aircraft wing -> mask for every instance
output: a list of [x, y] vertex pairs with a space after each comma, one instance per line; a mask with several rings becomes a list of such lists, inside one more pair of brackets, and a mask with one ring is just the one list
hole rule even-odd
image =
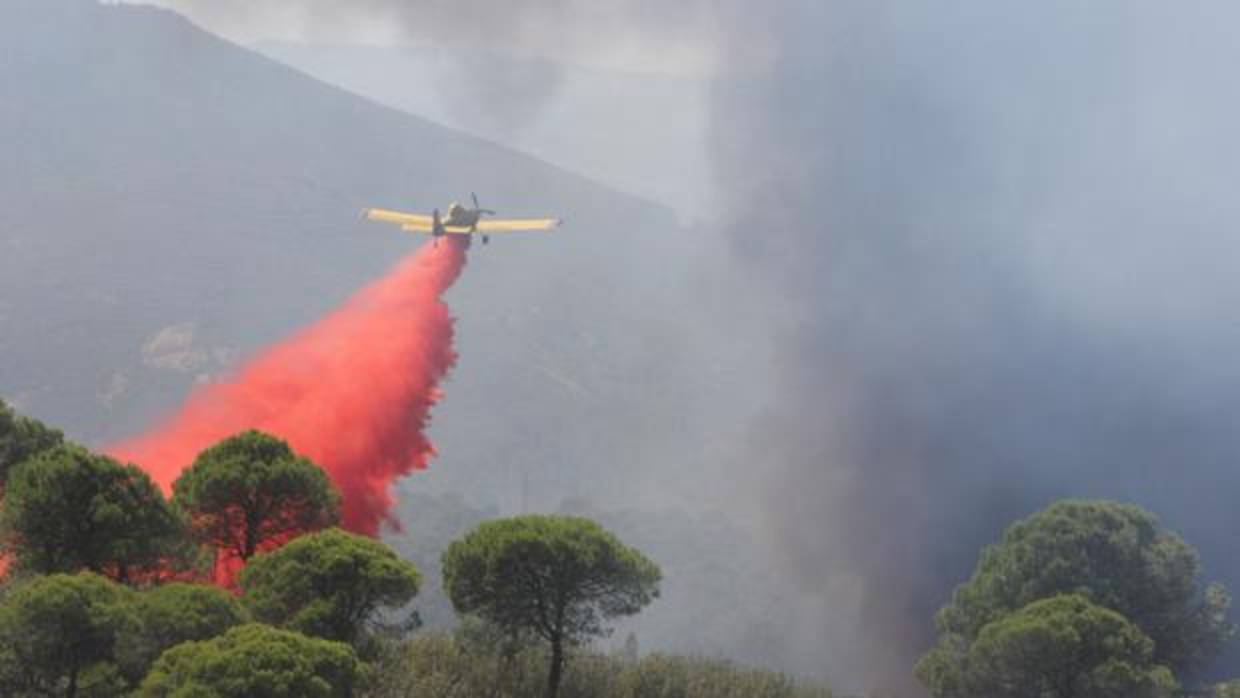
[[[403, 223], [400, 228], [407, 232], [429, 234], [433, 233], [433, 224], [429, 216], [426, 222], [419, 222]], [[443, 232], [447, 234], [458, 234], [467, 235], [471, 233], [471, 228], [463, 226], [443, 226]]]
[[363, 211], [363, 216], [368, 220], [398, 224], [404, 226], [426, 226], [426, 232], [430, 232], [433, 218], [429, 215], [408, 213], [384, 209], [370, 208]]
[[548, 231], [557, 227], [561, 223], [560, 219], [551, 218], [529, 219], [504, 219], [492, 218], [479, 221], [476, 227], [476, 232], [489, 234], [513, 232], [538, 231]]

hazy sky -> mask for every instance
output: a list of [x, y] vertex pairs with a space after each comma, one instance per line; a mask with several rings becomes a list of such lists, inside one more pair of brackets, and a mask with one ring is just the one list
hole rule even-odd
[[[344, 3], [330, 0], [160, 0], [150, 3], [177, 9], [209, 29], [241, 43], [277, 40], [319, 43], [407, 44], [439, 46], [476, 44], [487, 49], [548, 58], [583, 65], [679, 75], [706, 76], [731, 59], [718, 50], [725, 42], [725, 33], [736, 30], [737, 0], [695, 0], [669, 3], [652, 0], [626, 0], [602, 3], [585, 0], [543, 0], [509, 3], [490, 0], [434, 0], [410, 3], [400, 0], [363, 0]], [[772, 49], [760, 33], [749, 36], [746, 62], [763, 55], [769, 58]]]
[[769, 70], [775, 53], [770, 30], [741, 21], [745, 5], [735, 0], [695, 0], [670, 4], [646, 0], [599, 3], [582, 0], [542, 0], [518, 3], [471, 0], [416, 2], [381, 0], [343, 3], [307, 0], [157, 0], [153, 3], [179, 11], [211, 31], [257, 49], [314, 76], [380, 102], [501, 143], [673, 208], [684, 221], [710, 218], [716, 211], [707, 145], [710, 79], [724, 75], [754, 75]]

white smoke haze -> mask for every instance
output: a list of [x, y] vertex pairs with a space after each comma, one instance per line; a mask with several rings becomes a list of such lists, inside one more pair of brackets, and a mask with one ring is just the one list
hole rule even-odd
[[[179, 11], [208, 30], [247, 46], [278, 43], [325, 46], [364, 45], [443, 53], [421, 80], [431, 79], [436, 99], [469, 131], [517, 143], [571, 81], [573, 68], [662, 76], [670, 79], [701, 80], [720, 74], [762, 70], [774, 54], [769, 33], [747, 28], [741, 61], [732, 50], [731, 33], [745, 25], [739, 21], [746, 4], [737, 0], [694, 0], [674, 3], [640, 0], [600, 3], [583, 0], [538, 0], [513, 4], [488, 0], [363, 0], [345, 3], [328, 0], [154, 0], [150, 3]], [[387, 89], [395, 95], [403, 89], [399, 81]], [[635, 103], [631, 110], [651, 109], [657, 106]], [[357, 80], [350, 80], [345, 89], [357, 89]]]
[[[542, 0], [508, 3], [491, 0], [360, 0], [340, 3], [332, 0], [156, 0], [150, 3], [177, 10], [214, 32], [243, 43], [274, 40], [332, 44], [350, 43], [405, 44], [460, 47], [620, 69], [692, 75], [712, 74], [727, 57], [717, 50], [727, 44], [727, 34], [736, 29], [744, 4], [733, 0], [696, 0], [668, 3], [651, 0], [628, 0], [600, 3], [583, 0]], [[773, 50], [760, 35], [749, 36], [750, 46]]]

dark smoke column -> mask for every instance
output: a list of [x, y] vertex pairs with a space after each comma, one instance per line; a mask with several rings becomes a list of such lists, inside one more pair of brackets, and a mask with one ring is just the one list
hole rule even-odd
[[751, 296], [770, 299], [753, 318], [726, 320], [771, 338], [774, 360], [765, 375], [778, 399], [738, 449], [754, 474], [785, 577], [821, 599], [816, 646], [834, 689], [889, 695], [922, 696], [910, 669], [934, 638], [933, 613], [972, 570], [982, 546], [997, 539], [1004, 526], [1062, 496], [1109, 497], [1146, 506], [1200, 547], [1208, 573], [1235, 587], [1240, 571], [1231, 535], [1237, 526], [1240, 372], [1235, 266], [1211, 261], [1240, 257], [1240, 210], [1229, 184], [1238, 178], [1240, 91], [1220, 88], [1216, 67], [1236, 62], [1238, 49], [1222, 29], [1237, 19], [1234, 4], [1127, 3], [1124, 10], [1063, 0], [1018, 4], [976, 0], [936, 5], [864, 0], [779, 0], [746, 6], [749, 18], [730, 54], [744, 61], [754, 36], [770, 35], [777, 52], [768, 71], [719, 85], [712, 118], [719, 179], [730, 205], [728, 235]]
[[279, 436], [326, 469], [343, 494], [343, 518], [346, 529], [377, 536], [382, 523], [390, 520], [390, 485], [401, 476], [426, 467], [435, 450], [425, 433], [432, 407], [440, 396], [439, 384], [455, 362], [452, 318], [441, 296], [458, 277], [465, 264], [468, 240], [453, 240], [424, 246], [383, 278], [365, 288], [328, 316], [258, 355], [229, 380], [207, 386], [191, 396], [178, 413], [149, 433], [106, 449], [112, 456], [141, 464], [166, 491], [201, 450], [228, 436], [252, 427]]

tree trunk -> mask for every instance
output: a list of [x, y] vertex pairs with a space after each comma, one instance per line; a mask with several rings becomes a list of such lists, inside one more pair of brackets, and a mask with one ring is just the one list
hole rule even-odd
[[556, 637], [551, 640], [551, 662], [548, 679], [547, 698], [558, 698], [559, 689], [562, 676], [562, 672], [564, 661], [562, 638]]
[[245, 530], [243, 536], [243, 549], [240, 556], [245, 563], [255, 554], [258, 545], [256, 528], [257, 526], [257, 518], [252, 508], [245, 513]]

